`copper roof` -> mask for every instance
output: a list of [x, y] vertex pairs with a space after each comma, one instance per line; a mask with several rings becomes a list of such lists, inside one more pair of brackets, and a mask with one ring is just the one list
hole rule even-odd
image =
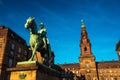
[[80, 69], [80, 67], [79, 63], [73, 63], [69, 64], [61, 64], [57, 65], [59, 66], [63, 69], [67, 68], [74, 69], [72, 68], [76, 69]]
[[[116, 61], [112, 60], [114, 61], [108, 61], [96, 62], [96, 67], [100, 69], [103, 68], [120, 68], [120, 61]], [[74, 68], [75, 69], [80, 69], [80, 64], [78, 63], [73, 63], [69, 64], [59, 64], [58, 67], [59, 65], [62, 69], [66, 69], [64, 68], [69, 69], [67, 68], [72, 69]]]
[[97, 69], [98, 68], [120, 68], [120, 61], [104, 61], [100, 62], [96, 62]]

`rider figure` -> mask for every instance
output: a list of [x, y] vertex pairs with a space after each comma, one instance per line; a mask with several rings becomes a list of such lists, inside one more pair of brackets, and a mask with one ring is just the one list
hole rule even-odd
[[[53, 62], [54, 60], [53, 61], [54, 57], [53, 57], [52, 56], [51, 52], [52, 54], [50, 46], [49, 41], [46, 35], [47, 33], [47, 32], [46, 28], [45, 28], [43, 23], [40, 23], [40, 31], [39, 29], [38, 33], [42, 38], [44, 44], [43, 48], [45, 48], [48, 52], [48, 63], [46, 63], [50, 66], [55, 63]], [[53, 56], [54, 56], [54, 52], [53, 54]]]
[[47, 37], [46, 36], [47, 32], [46, 28], [45, 28], [43, 23], [40, 23], [40, 31], [39, 29], [38, 34], [40, 34], [44, 43], [44, 46], [43, 46], [46, 50], [47, 48], [47, 44], [49, 44], [49, 41]]

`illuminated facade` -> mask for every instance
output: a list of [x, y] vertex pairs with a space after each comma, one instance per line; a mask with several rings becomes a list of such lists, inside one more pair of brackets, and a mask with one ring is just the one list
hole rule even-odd
[[[81, 50], [79, 60], [81, 62], [77, 63], [69, 64], [64, 64], [58, 65], [67, 73], [64, 75], [69, 75], [69, 73], [67, 74], [68, 71], [73, 73], [74, 77], [73, 75], [73, 79], [74, 80], [120, 80], [120, 41], [117, 43], [116, 48], [116, 52], [117, 50], [119, 60], [117, 61], [107, 61], [97, 62], [95, 61], [95, 57], [92, 52], [91, 48], [91, 44], [87, 34], [86, 28], [82, 20], [81, 33], [80, 48], [80, 52]], [[68, 80], [72, 80], [72, 79], [68, 79], [70, 78], [68, 76], [64, 76], [63, 80]]]

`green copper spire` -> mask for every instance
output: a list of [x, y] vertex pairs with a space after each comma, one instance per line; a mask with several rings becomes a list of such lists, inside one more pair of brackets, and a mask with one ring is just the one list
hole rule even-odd
[[81, 26], [82, 28], [85, 27], [84, 20], [82, 19], [81, 21], [82, 25]]

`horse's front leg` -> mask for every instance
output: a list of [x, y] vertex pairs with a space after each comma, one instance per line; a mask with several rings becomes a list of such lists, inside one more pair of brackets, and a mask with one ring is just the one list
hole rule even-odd
[[35, 56], [38, 45], [36, 42], [34, 49], [33, 47], [32, 56], [29, 61], [33, 61], [34, 57]]

